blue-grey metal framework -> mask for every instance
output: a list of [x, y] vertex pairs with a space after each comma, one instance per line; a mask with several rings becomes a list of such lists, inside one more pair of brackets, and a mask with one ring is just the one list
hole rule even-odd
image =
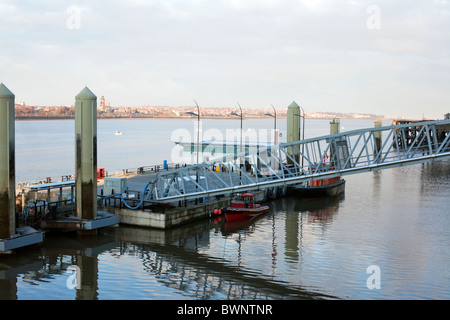
[[[283, 143], [265, 152], [271, 155], [269, 160], [262, 156], [262, 149], [257, 153], [248, 154], [244, 153], [160, 173], [151, 181], [144, 196], [146, 200], [166, 202], [229, 194], [240, 192], [265, 189], [271, 187], [287, 187], [313, 180], [397, 167], [450, 158], [450, 120], [438, 120], [370, 128], [351, 131], [288, 143]], [[249, 160], [247, 166], [241, 165], [241, 157]]]

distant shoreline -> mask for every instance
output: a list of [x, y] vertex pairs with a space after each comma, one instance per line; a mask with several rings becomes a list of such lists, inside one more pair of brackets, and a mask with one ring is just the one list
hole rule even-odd
[[[197, 119], [197, 114], [191, 111], [192, 107], [143, 106], [141, 107], [106, 107], [101, 102], [101, 106], [97, 109], [97, 119]], [[287, 108], [282, 108], [277, 110], [269, 111], [265, 109], [246, 108], [242, 109], [237, 114], [234, 108], [225, 107], [223, 108], [202, 108], [200, 115], [201, 119], [211, 119], [230, 120], [239, 119], [242, 114], [245, 119], [273, 119], [274, 115], [278, 119], [286, 119], [288, 114]], [[58, 107], [54, 106], [27, 106], [24, 104], [15, 104], [15, 116], [16, 120], [24, 120], [28, 121], [39, 120], [71, 120], [75, 119], [75, 110], [74, 106], [62, 106]], [[327, 120], [338, 119], [379, 120], [390, 119], [382, 114], [366, 113], [318, 111], [309, 111], [302, 114], [307, 119], [323, 119]]]
[[[192, 119], [196, 120], [196, 117], [149, 117], [139, 116], [137, 117], [97, 117], [98, 120], [115, 120], [134, 119], [132, 120], [147, 119], [156, 120], [160, 119], [169, 120], [183, 120]], [[16, 116], [15, 119], [17, 121], [31, 121], [54, 120], [75, 120], [74, 116], [61, 117], [57, 117], [47, 116], [38, 117]], [[304, 119], [311, 120], [332, 120], [338, 118], [338, 119], [355, 120], [374, 120], [372, 121], [380, 120], [380, 117], [376, 117], [358, 118], [349, 116], [333, 117], [313, 117], [309, 118], [307, 117]], [[202, 116], [201, 119], [204, 120], [206, 119], [211, 120], [236, 120], [236, 117], [220, 117]], [[243, 119], [251, 119], [253, 120], [257, 119], [266, 120], [271, 118], [265, 117], [255, 117], [247, 116]], [[382, 116], [381, 120], [393, 120], [393, 118], [383, 117]], [[284, 116], [278, 116], [277, 119], [285, 119], [288, 117]]]

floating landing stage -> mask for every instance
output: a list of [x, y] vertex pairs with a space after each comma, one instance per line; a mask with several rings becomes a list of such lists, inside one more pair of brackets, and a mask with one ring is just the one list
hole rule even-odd
[[102, 211], [98, 211], [97, 216], [93, 219], [81, 219], [75, 216], [70, 215], [63, 217], [59, 217], [55, 219], [48, 219], [41, 222], [41, 228], [45, 230], [56, 230], [54, 229], [62, 230], [60, 229], [69, 230], [84, 230], [88, 231], [95, 230], [100, 228], [107, 227], [115, 225], [119, 223], [119, 216], [114, 214]]
[[[120, 217], [120, 223], [122, 224], [161, 229], [167, 229], [203, 219], [208, 218], [214, 209], [229, 205], [231, 201], [231, 197], [227, 195], [217, 197], [215, 196], [200, 198], [196, 200], [184, 201], [175, 201], [164, 203], [152, 203], [152, 201], [144, 201], [142, 205], [136, 209], [132, 209], [126, 206], [120, 198], [112, 198], [103, 201], [98, 209]], [[126, 178], [126, 185], [129, 190], [143, 190], [148, 182], [151, 178], [152, 174], [141, 174]], [[138, 198], [124, 198], [130, 207], [134, 207], [139, 202]], [[264, 201], [264, 191], [255, 191], [254, 193], [256, 201]], [[133, 191], [129, 191], [128, 196], [133, 195]], [[99, 185], [100, 194], [103, 186]]]
[[16, 229], [16, 234], [15, 234], [9, 238], [4, 239], [0, 239], [0, 253], [9, 253], [13, 250], [18, 248], [35, 244], [42, 242], [44, 237], [43, 232], [37, 230], [33, 228], [28, 226], [24, 226]]

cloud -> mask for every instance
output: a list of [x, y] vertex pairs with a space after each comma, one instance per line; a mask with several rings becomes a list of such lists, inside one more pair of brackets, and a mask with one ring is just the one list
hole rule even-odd
[[229, 1], [233, 9], [238, 10], [252, 10], [264, 8], [272, 8], [278, 6], [282, 4], [282, 0], [231, 0]]
[[[293, 100], [303, 100], [311, 103], [307, 109], [354, 111], [365, 112], [378, 108], [380, 113], [406, 113], [417, 116], [422, 114], [421, 97], [433, 97], [434, 105], [428, 109], [436, 116], [447, 112], [446, 99], [450, 77], [448, 31], [450, 27], [449, 2], [443, 0], [410, 2], [403, 0], [375, 3], [371, 1], [292, 0], [190, 0], [76, 1], [4, 1], [0, 5], [0, 25], [2, 48], [0, 55], [2, 80], [22, 99], [30, 103], [59, 105], [73, 103], [73, 96], [87, 83], [100, 96], [104, 94], [113, 105], [139, 104], [188, 105], [194, 97], [205, 105], [232, 105], [238, 100], [247, 106], [287, 105]], [[367, 29], [368, 7], [375, 4], [379, 7], [380, 29]], [[67, 8], [74, 5], [80, 9], [80, 28], [69, 29], [67, 23], [71, 15]], [[393, 87], [404, 94], [409, 86], [415, 90], [401, 105]], [[51, 95], [42, 93], [53, 90], [59, 88]], [[383, 97], [381, 106], [379, 95]]]

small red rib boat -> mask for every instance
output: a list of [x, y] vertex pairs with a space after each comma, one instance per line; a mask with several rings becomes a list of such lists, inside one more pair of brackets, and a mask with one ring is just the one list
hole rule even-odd
[[221, 210], [225, 215], [227, 221], [235, 221], [247, 219], [251, 219], [265, 213], [269, 210], [269, 206], [263, 206], [254, 203], [254, 198], [253, 194], [247, 193], [239, 194], [236, 198], [232, 200], [231, 205], [227, 207], [225, 207]]

